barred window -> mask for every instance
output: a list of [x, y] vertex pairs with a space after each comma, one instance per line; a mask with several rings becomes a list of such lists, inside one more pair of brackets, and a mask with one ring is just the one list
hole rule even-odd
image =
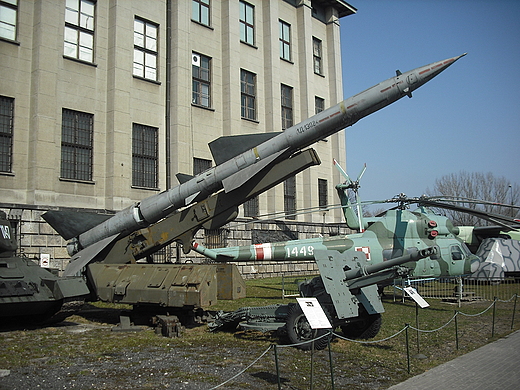
[[137, 187], [158, 188], [158, 130], [157, 128], [134, 123], [132, 131], [132, 185]]
[[16, 39], [17, 29], [17, 22], [18, 0], [0, 0], [0, 37], [14, 41]]
[[241, 117], [245, 119], [256, 120], [256, 75], [250, 72], [241, 69]]
[[328, 191], [327, 180], [325, 179], [318, 179], [318, 194], [319, 208], [322, 209], [327, 209], [328, 201]]
[[296, 180], [295, 176], [289, 178], [284, 181], [284, 206], [285, 218], [292, 220], [296, 219], [295, 212], [296, 214]]
[[229, 233], [229, 229], [218, 228], [220, 229], [214, 229], [210, 230], [206, 229], [204, 231], [204, 245], [208, 248], [219, 248], [226, 247]]
[[89, 62], [93, 62], [94, 48], [95, 6], [95, 2], [88, 0], [66, 0], [65, 19], [64, 44], [64, 55], [68, 57], [74, 58]]
[[211, 25], [210, 24], [210, 0], [192, 0], [192, 20], [207, 26]]
[[158, 25], [136, 17], [134, 20], [134, 48], [133, 71], [133, 75], [139, 77], [155, 81], [158, 81]]
[[282, 129], [285, 130], [293, 125], [293, 88], [283, 84], [281, 86], [281, 99], [282, 121]]
[[291, 52], [290, 25], [283, 21], [279, 20], [280, 36], [279, 35], [280, 51], [280, 58], [285, 59], [283, 60], [291, 61]]
[[322, 44], [321, 40], [318, 39], [313, 37], [313, 57], [314, 73], [318, 74], [319, 75], [323, 75], [322, 58]]
[[320, 112], [324, 111], [325, 107], [325, 103], [324, 99], [319, 97], [315, 96], [315, 114], [317, 114]]
[[12, 158], [13, 150], [12, 152], [14, 123], [14, 98], [0, 96], [0, 172], [12, 172]]
[[196, 53], [192, 53], [192, 104], [199, 105], [207, 108], [211, 107], [211, 58]]
[[244, 203], [244, 216], [247, 217], [257, 217], [259, 214], [259, 197], [257, 196], [249, 200]]
[[239, 8], [240, 6], [240, 15], [239, 19], [240, 25], [240, 40], [251, 45], [254, 45], [254, 6], [250, 4], [240, 0]]
[[65, 109], [63, 109], [62, 114], [61, 164], [61, 178], [68, 179], [90, 181], [92, 180], [93, 138], [93, 121], [94, 115], [86, 113]]
[[197, 175], [209, 169], [212, 165], [212, 161], [210, 160], [198, 158], [194, 158], [193, 161], [193, 175]]

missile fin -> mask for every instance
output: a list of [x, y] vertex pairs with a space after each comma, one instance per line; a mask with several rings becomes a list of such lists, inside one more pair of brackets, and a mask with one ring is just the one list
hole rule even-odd
[[185, 204], [186, 206], [192, 203], [196, 197], [200, 194], [200, 191], [197, 191], [197, 192], [191, 195], [185, 199]]
[[231, 159], [244, 152], [255, 147], [281, 133], [279, 132], [270, 132], [268, 133], [262, 133], [241, 135], [227, 136], [221, 137], [209, 143], [209, 147], [216, 165], [218, 165], [226, 161]]
[[192, 175], [180, 173], [178, 173], [177, 172], [176, 177], [180, 184], [182, 184], [192, 179], [194, 176]]
[[248, 181], [253, 179], [255, 175], [278, 158], [282, 154], [288, 149], [285, 149], [260, 160], [256, 163], [245, 168], [228, 177], [222, 181], [223, 186], [226, 193], [234, 190], [238, 188]]
[[81, 234], [87, 231], [112, 217], [113, 215], [63, 210], [50, 210], [43, 214], [42, 217], [48, 224], [66, 240], [68, 240]]
[[64, 276], [73, 276], [77, 274], [89, 263], [104, 249], [120, 235], [116, 234], [106, 238], [96, 243], [91, 245], [75, 254], [66, 268], [64, 272]]

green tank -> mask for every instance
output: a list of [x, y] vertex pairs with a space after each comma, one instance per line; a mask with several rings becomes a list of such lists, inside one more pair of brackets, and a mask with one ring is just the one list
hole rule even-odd
[[89, 292], [86, 282], [82, 277], [76, 276], [66, 278], [57, 276], [47, 269], [41, 267], [30, 259], [16, 255], [18, 246], [10, 223], [5, 212], [0, 211], [0, 324], [5, 326], [18, 322], [39, 324], [60, 322], [80, 308]]

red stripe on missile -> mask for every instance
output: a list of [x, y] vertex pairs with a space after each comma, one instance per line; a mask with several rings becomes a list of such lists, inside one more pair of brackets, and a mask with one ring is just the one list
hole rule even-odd
[[381, 93], [391, 89], [393, 87], [391, 86], [388, 87], [380, 91]]
[[420, 72], [418, 73], [421, 74], [422, 74], [427, 72], [431, 70], [430, 68], [424, 70]]
[[258, 260], [263, 260], [264, 258], [264, 249], [262, 246], [262, 244], [255, 244], [255, 259]]
[[355, 103], [351, 105], [346, 108], [349, 109], [357, 105], [357, 103]]

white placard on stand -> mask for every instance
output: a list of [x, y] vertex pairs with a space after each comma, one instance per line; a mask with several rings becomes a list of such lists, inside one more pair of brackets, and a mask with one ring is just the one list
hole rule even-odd
[[313, 297], [307, 298], [296, 298], [312, 329], [331, 329], [332, 326], [323, 309], [317, 299]]
[[415, 288], [411, 287], [405, 287], [404, 289], [409, 296], [422, 308], [424, 308], [430, 306], [424, 299], [416, 290]]

